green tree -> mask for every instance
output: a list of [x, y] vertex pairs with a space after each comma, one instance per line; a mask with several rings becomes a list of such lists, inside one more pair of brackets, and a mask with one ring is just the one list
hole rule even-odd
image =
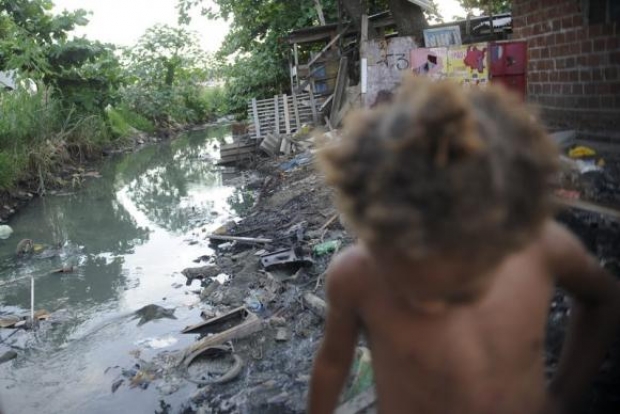
[[459, 2], [464, 9], [469, 13], [470, 13], [477, 9], [483, 13], [487, 14], [490, 12], [496, 14], [510, 12], [511, 8], [511, 0], [459, 0]]
[[161, 126], [169, 126], [176, 123], [199, 122], [208, 115], [202, 101], [203, 84], [216, 77], [216, 72], [210, 62], [210, 57], [200, 48], [197, 36], [184, 28], [177, 28], [165, 25], [157, 25], [148, 29], [135, 46], [125, 52], [126, 67], [129, 77], [128, 85], [123, 90], [124, 101], [132, 110], [142, 114]]
[[[216, 56], [222, 63], [234, 55], [234, 62], [221, 65], [226, 78], [230, 110], [236, 113], [244, 113], [248, 99], [254, 97], [266, 97], [288, 91], [290, 87], [288, 68], [290, 56], [290, 47], [285, 40], [290, 31], [320, 24], [315, 0], [212, 0], [216, 7], [208, 7], [200, 0], [177, 0], [180, 22], [189, 23], [191, 10], [200, 8], [203, 15], [211, 19], [224, 19], [230, 21], [230, 31]], [[394, 14], [399, 15], [398, 23], [402, 33], [419, 32], [427, 24], [420, 8], [404, 0], [343, 0], [344, 9], [350, 16], [354, 24], [358, 24], [362, 13], [374, 13], [387, 10], [394, 7], [398, 9]], [[338, 0], [320, 0], [326, 23], [335, 23], [338, 18]], [[436, 18], [440, 17], [436, 7], [431, 15]]]
[[[189, 22], [191, 9], [201, 8], [202, 14], [211, 19], [224, 19], [230, 21], [230, 30], [216, 56], [219, 62], [225, 62], [234, 55], [234, 63], [222, 63], [222, 71], [226, 79], [230, 110], [237, 113], [244, 112], [248, 98], [270, 96], [287, 91], [290, 87], [288, 68], [290, 48], [285, 39], [291, 30], [320, 24], [314, 0], [300, 0], [296, 1], [284, 0], [214, 0], [215, 7], [205, 7], [201, 0], [178, 0], [178, 8], [181, 22]], [[320, 0], [325, 18], [328, 23], [337, 21], [337, 0]]]
[[99, 111], [114, 101], [115, 93], [122, 81], [119, 63], [112, 46], [82, 38], [69, 40], [69, 33], [77, 27], [88, 23], [87, 12], [80, 10], [71, 12], [65, 11], [57, 16], [52, 13], [53, 2], [49, 0], [0, 0], [0, 70], [16, 70], [26, 77], [43, 81], [62, 101], [67, 109], [75, 108], [81, 111], [91, 113]]

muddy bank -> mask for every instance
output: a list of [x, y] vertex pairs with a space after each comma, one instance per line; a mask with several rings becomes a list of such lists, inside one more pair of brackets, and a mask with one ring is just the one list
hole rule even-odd
[[[196, 389], [185, 408], [186, 413], [304, 413], [312, 359], [322, 335], [323, 319], [320, 312], [307, 299], [308, 293], [324, 299], [322, 276], [335, 250], [320, 251], [327, 246], [341, 248], [355, 241], [343, 226], [333, 204], [332, 194], [310, 164], [284, 171], [291, 163], [264, 161], [248, 174], [250, 186], [257, 190], [259, 203], [237, 224], [231, 223], [220, 232], [229, 236], [263, 240], [256, 243], [220, 242], [213, 257], [197, 258], [198, 268], [185, 270], [189, 283], [198, 284], [193, 276], [203, 273], [201, 296], [202, 315], [206, 319], [221, 315], [239, 306], [244, 306], [263, 320], [262, 331], [230, 341], [235, 353], [243, 359], [244, 367], [235, 380], [224, 384], [212, 384]], [[571, 209], [562, 211], [557, 218], [577, 233], [588, 247], [612, 273], [620, 278], [620, 224], [603, 216]], [[588, 413], [617, 413], [620, 409], [620, 340], [616, 342], [589, 393]], [[605, 171], [584, 175], [581, 192], [585, 200], [620, 203], [618, 158], [609, 157]], [[547, 371], [550, 376], [555, 370], [566, 327], [569, 299], [558, 290], [550, 307], [546, 346]], [[268, 252], [283, 251], [292, 248], [298, 258], [310, 258], [313, 264], [289, 263], [266, 270], [261, 263], [261, 256]], [[219, 273], [229, 274], [230, 280], [223, 284], [210, 282], [209, 277]]]
[[[322, 333], [323, 321], [320, 310], [314, 309], [303, 299], [308, 292], [321, 298], [324, 294], [321, 276], [335, 250], [353, 242], [353, 238], [344, 229], [336, 214], [331, 192], [309, 164], [285, 173], [276, 162], [265, 162], [253, 173], [249, 185], [257, 190], [259, 202], [239, 224], [230, 223], [225, 230], [227, 236], [273, 240], [269, 243], [220, 243], [216, 255], [200, 265], [204, 272], [223, 273], [232, 277], [223, 285], [207, 283], [201, 292], [203, 315], [207, 317], [218, 315], [242, 305], [264, 320], [262, 331], [241, 339], [232, 341], [234, 350], [245, 362], [245, 367], [236, 381], [225, 384], [215, 384], [196, 390], [187, 408], [187, 412], [241, 413], [304, 413], [312, 357], [318, 346]], [[266, 268], [260, 263], [262, 254], [293, 249], [297, 262], [293, 260]], [[184, 273], [189, 277], [194, 271], [187, 269]], [[319, 251], [318, 246], [326, 247], [326, 251]]]

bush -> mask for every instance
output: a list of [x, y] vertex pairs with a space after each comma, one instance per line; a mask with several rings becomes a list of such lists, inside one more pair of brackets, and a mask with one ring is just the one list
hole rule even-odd
[[105, 117], [101, 113], [90, 114], [78, 112], [74, 109], [63, 109], [60, 101], [47, 90], [39, 85], [38, 91], [33, 93], [23, 89], [19, 89], [11, 92], [0, 92], [0, 190], [8, 190], [13, 188], [17, 182], [24, 180], [37, 180], [41, 190], [54, 174], [74, 157], [82, 159], [95, 155], [104, 147], [114, 142], [114, 137]]

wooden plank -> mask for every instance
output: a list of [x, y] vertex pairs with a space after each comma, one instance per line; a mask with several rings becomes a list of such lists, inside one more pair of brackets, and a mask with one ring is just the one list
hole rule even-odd
[[322, 112], [329, 103], [333, 100], [334, 96], [334, 94], [332, 94], [323, 102], [319, 108], [319, 111]]
[[342, 101], [344, 94], [345, 89], [348, 82], [348, 58], [345, 56], [343, 56], [340, 61], [339, 69], [333, 101], [330, 113], [330, 125], [337, 128], [339, 125], [339, 120], [337, 120], [338, 115], [342, 105]]
[[311, 58], [310, 62], [306, 65], [311, 66], [333, 45], [337, 42], [346, 31], [348, 29], [349, 25], [347, 25], [344, 29], [333, 38], [316, 56], [312, 59]]
[[299, 66], [298, 49], [298, 45], [296, 42], [294, 45], [294, 64], [296, 68], [296, 86], [299, 86], [299, 74], [298, 70]]
[[272, 243], [273, 239], [260, 238], [238, 237], [232, 236], [216, 235], [212, 234], [205, 237], [212, 240], [229, 241], [236, 241], [240, 243], [259, 244], [265, 244]]
[[286, 94], [285, 95], [284, 93], [283, 98], [284, 118], [286, 135], [290, 135], [291, 134], [290, 115], [288, 102], [288, 98]]
[[259, 139], [261, 137], [260, 124], [258, 117], [257, 108], [257, 103], [255, 97], [252, 101], [253, 112], [255, 131], [256, 131], [256, 135]]
[[300, 116], [299, 111], [297, 98], [295, 94], [295, 92], [293, 92], [294, 94], [293, 104], [295, 119], [295, 125], [296, 125], [295, 129], [298, 130], [300, 129]]
[[314, 97], [314, 94], [311, 87], [310, 93], [311, 99], [312, 118], [314, 126], [318, 125], [318, 119], [319, 121], [317, 109]]
[[280, 143], [279, 152], [279, 153], [284, 154], [286, 153], [286, 146], [288, 141], [286, 139], [282, 139]]
[[361, 84], [362, 102], [365, 102], [365, 96], [367, 92], [368, 82], [368, 62], [367, 58], [368, 36], [368, 16], [364, 13], [361, 18], [361, 31], [360, 54], [360, 64]]
[[565, 207], [574, 208], [598, 214], [604, 215], [617, 220], [620, 219], [620, 210], [609, 207], [592, 202], [587, 201], [583, 200], [573, 200], [559, 197], [555, 196], [554, 199], [555, 202]]

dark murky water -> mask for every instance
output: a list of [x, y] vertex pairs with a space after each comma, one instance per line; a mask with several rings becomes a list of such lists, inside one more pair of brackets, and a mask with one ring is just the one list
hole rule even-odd
[[[242, 191], [222, 184], [221, 174], [214, 166], [218, 145], [228, 138], [228, 128], [214, 128], [184, 135], [175, 140], [107, 161], [99, 168], [102, 178], [90, 178], [82, 188], [35, 201], [10, 222], [15, 232], [10, 239], [0, 242], [0, 313], [26, 315], [30, 307], [30, 275], [35, 279], [35, 308], [50, 311], [60, 323], [45, 323], [35, 332], [19, 331], [7, 339], [14, 330], [6, 329], [0, 331], [1, 340], [20, 348], [17, 359], [0, 366], [0, 404], [5, 414], [22, 413], [153, 413], [160, 407], [161, 392], [154, 385], [145, 390], [122, 386], [112, 395], [111, 385], [120, 375], [120, 367], [129, 368], [137, 361], [131, 352], [139, 349], [145, 361], [163, 350], [181, 349], [195, 338], [177, 334], [182, 328], [199, 320], [198, 296], [190, 292], [198, 286], [186, 287], [182, 269], [195, 265], [191, 260], [211, 252], [201, 232], [213, 230], [236, 215], [249, 202]], [[160, 319], [138, 327], [138, 320], [132, 319], [131, 312], [151, 303], [174, 309], [177, 320]], [[15, 259], [14, 252], [17, 241], [27, 237], [48, 248], [28, 259]], [[77, 266], [75, 273], [51, 274], [51, 270], [71, 265]], [[0, 354], [9, 349], [5, 344], [0, 344]]]

